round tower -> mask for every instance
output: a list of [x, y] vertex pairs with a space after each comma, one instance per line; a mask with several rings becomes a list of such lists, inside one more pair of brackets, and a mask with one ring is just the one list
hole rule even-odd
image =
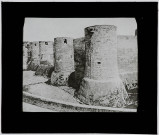
[[74, 71], [74, 54], [73, 43], [73, 39], [68, 37], [58, 37], [54, 39], [54, 72], [52, 74], [51, 79], [51, 83], [54, 85], [67, 85], [69, 75]]
[[23, 70], [27, 70], [27, 67], [28, 55], [27, 42], [24, 42], [23, 45]]
[[85, 28], [85, 44], [86, 56], [85, 73], [79, 90], [76, 94], [76, 96], [86, 104], [99, 105], [115, 107], [121, 107], [125, 104], [125, 100], [128, 96], [124, 86], [119, 76], [118, 70], [117, 55], [117, 36], [116, 31], [117, 27], [112, 25], [95, 25], [97, 26], [92, 26]]
[[34, 42], [30, 42], [30, 48], [31, 46], [30, 50], [31, 56], [31, 61], [34, 61], [34, 63], [39, 64], [40, 64], [40, 60], [39, 49], [39, 42], [38, 41], [36, 42], [35, 40]]
[[39, 46], [40, 60], [41, 63], [46, 62], [49, 64], [53, 66], [54, 64], [53, 49], [53, 42], [51, 41], [39, 41]]

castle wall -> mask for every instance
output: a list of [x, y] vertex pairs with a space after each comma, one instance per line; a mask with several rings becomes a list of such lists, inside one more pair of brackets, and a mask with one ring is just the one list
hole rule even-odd
[[74, 82], [73, 80], [70, 85], [72, 85], [72, 82], [74, 83], [72, 87], [76, 87], [74, 88], [79, 89], [80, 84], [82, 79], [83, 79], [84, 75], [85, 63], [85, 39], [84, 37], [82, 38], [74, 39], [73, 42], [74, 50], [74, 54], [75, 68], [75, 72], [74, 77], [75, 81]]
[[127, 36], [119, 35], [118, 38], [118, 47], [117, 45], [118, 53], [118, 61], [119, 71], [120, 73], [129, 72], [133, 72], [138, 71], [138, 56], [137, 41], [137, 37], [135, 36]]
[[[137, 74], [138, 68], [138, 57], [137, 40], [137, 36], [118, 35], [117, 38], [117, 55], [118, 69], [120, 74], [120, 78], [121, 78], [124, 84], [129, 84], [127, 85], [133, 86], [134, 82], [136, 83], [138, 80]], [[34, 47], [33, 44], [38, 44], [38, 42], [29, 42], [25, 41], [24, 43], [27, 49], [28, 54], [25, 53], [25, 56], [27, 55], [29, 57], [23, 57], [24, 60], [23, 61], [26, 68], [27, 64], [24, 63], [27, 63], [32, 59], [38, 58], [38, 48], [39, 50], [40, 57], [41, 59], [41, 63], [46, 61], [52, 65], [54, 65], [53, 45], [53, 42], [51, 41], [47, 41], [46, 43], [49, 45], [45, 45], [45, 42], [46, 41], [43, 41], [39, 42], [39, 48]], [[85, 37], [81, 37], [83, 38], [78, 38], [73, 40], [74, 54], [75, 74], [75, 79], [77, 83], [76, 85], [79, 85], [84, 76], [85, 62]], [[41, 55], [42, 53], [43, 57]], [[32, 55], [33, 52], [33, 57]]]
[[81, 71], [80, 68], [84, 68], [84, 66], [83, 66], [85, 63], [85, 39], [83, 36], [82, 38], [78, 38], [73, 40], [74, 53], [75, 67], [76, 70]]

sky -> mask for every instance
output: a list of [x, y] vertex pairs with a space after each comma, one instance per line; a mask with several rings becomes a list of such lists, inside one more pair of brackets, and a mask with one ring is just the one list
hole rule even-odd
[[23, 41], [54, 41], [54, 38], [59, 37], [68, 37], [77, 38], [84, 37], [84, 28], [95, 25], [113, 25], [117, 26], [117, 34], [120, 35], [135, 35], [135, 31], [137, 28], [137, 24], [135, 18], [25, 18], [25, 21], [23, 31]]

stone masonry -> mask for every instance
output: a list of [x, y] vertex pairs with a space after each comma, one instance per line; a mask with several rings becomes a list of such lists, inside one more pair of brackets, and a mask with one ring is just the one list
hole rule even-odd
[[39, 55], [40, 57], [39, 52], [39, 42], [37, 41], [33, 41], [35, 42], [30, 42], [30, 43], [28, 47], [28, 66], [27, 70], [37, 71], [36, 70], [37, 68], [40, 64], [40, 59]]
[[117, 27], [112, 25], [95, 25], [97, 26], [93, 26], [85, 28], [85, 46], [86, 54], [85, 73], [79, 91], [74, 95], [86, 104], [99, 105], [115, 107], [123, 107], [126, 102], [128, 95], [122, 82], [119, 76], [117, 60], [117, 38], [116, 31]]
[[31, 56], [32, 60], [36, 60], [34, 59], [39, 60], [39, 42], [37, 41], [32, 42], [30, 43], [31, 47]]
[[53, 66], [54, 62], [53, 51], [53, 42], [51, 41], [39, 41], [39, 47], [40, 61], [41, 64], [45, 62], [48, 63], [48, 64]]
[[32, 42], [30, 43], [31, 47], [31, 60], [35, 62], [36, 64], [40, 64], [40, 59], [39, 55], [40, 57], [39, 52], [39, 42], [37, 41]]
[[28, 55], [27, 42], [24, 42], [23, 45], [23, 70], [27, 70], [27, 67]]
[[68, 78], [73, 71], [74, 73], [74, 54], [73, 43], [73, 39], [68, 37], [58, 37], [54, 39], [54, 59], [55, 57], [54, 64], [54, 71], [51, 76], [51, 84], [59, 86], [66, 85], [68, 84]]

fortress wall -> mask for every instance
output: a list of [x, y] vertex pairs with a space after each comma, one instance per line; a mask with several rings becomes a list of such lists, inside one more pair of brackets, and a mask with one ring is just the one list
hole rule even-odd
[[137, 37], [135, 36], [127, 36], [119, 35], [118, 38], [118, 63], [119, 71], [120, 73], [129, 72], [134, 72], [138, 71], [138, 56], [137, 41]]
[[[130, 93], [137, 93], [138, 85], [138, 49], [137, 40], [137, 36], [129, 36], [119, 35], [118, 38], [118, 65], [120, 74], [120, 78], [121, 78], [125, 86], [127, 91]], [[132, 91], [133, 90], [135, 91]]]
[[81, 81], [84, 76], [84, 72], [85, 58], [85, 39], [83, 36], [82, 38], [78, 38], [73, 40], [74, 52], [75, 69], [75, 78], [77, 87], [79, 87]]
[[[121, 78], [124, 84], [130, 84], [132, 87], [132, 82], [135, 83], [137, 82], [138, 62], [138, 56], [137, 41], [137, 37], [135, 36], [118, 35], [117, 38], [117, 53], [118, 69], [120, 74], [120, 78]], [[74, 53], [75, 69], [75, 78], [78, 83], [77, 85], [79, 85], [80, 81], [84, 76], [85, 55], [85, 37], [81, 37], [83, 38], [78, 38], [73, 40]], [[45, 42], [45, 41], [40, 41], [42, 42], [38, 44], [43, 44], [42, 47], [44, 48], [39, 50], [40, 54], [46, 54], [46, 53], [50, 55], [50, 57], [43, 57], [43, 59], [50, 61], [48, 62], [54, 64], [53, 48], [53, 42], [51, 41], [46, 41], [48, 43], [48, 47], [46, 47]], [[27, 47], [28, 53], [28, 57], [27, 61], [29, 61], [31, 57], [31, 42], [25, 41], [24, 42], [24, 43]]]

